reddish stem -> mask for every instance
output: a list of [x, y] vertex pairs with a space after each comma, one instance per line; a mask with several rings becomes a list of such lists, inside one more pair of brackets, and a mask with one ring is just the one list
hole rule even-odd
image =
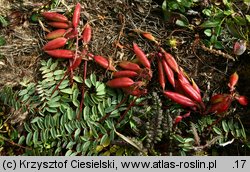
[[116, 125], [119, 125], [120, 123], [125, 117], [128, 112], [131, 108], [133, 106], [134, 106], [135, 101], [141, 96], [139, 96], [137, 97], [131, 102], [126, 110], [123, 114], [119, 119]]
[[[114, 110], [116, 110], [118, 108], [127, 100], [128, 96], [127, 94], [115, 108]], [[109, 113], [107, 114], [98, 121], [98, 123], [100, 123], [107, 119], [111, 114], [112, 113]]]
[[[76, 58], [77, 58], [78, 46], [79, 39], [80, 38], [76, 37], [76, 47], [75, 54], [73, 60], [74, 62]], [[74, 70], [70, 69], [70, 80], [72, 86], [73, 84], [73, 71]]]
[[65, 73], [63, 77], [60, 81], [52, 92], [51, 96], [51, 98], [57, 89], [58, 91], [58, 89], [62, 82], [66, 77], [69, 72], [70, 72], [70, 68], [68, 68], [68, 69]]
[[[85, 86], [84, 82], [83, 82], [82, 87], [82, 91], [81, 95], [82, 93], [82, 98], [81, 99], [79, 112], [77, 116], [77, 119], [80, 120], [81, 119], [81, 115], [83, 107], [84, 101]], [[84, 80], [86, 80], [87, 66], [87, 61], [84, 61], [84, 73], [83, 74]]]
[[84, 80], [86, 80], [87, 70], [87, 61], [85, 61], [84, 66]]

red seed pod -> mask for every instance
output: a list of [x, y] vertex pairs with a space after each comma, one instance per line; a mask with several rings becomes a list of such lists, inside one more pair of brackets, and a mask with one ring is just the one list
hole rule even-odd
[[228, 85], [230, 89], [230, 91], [233, 91], [236, 84], [237, 84], [239, 77], [237, 73], [238, 72], [234, 72], [230, 77]]
[[53, 27], [61, 29], [66, 29], [70, 27], [71, 26], [67, 23], [59, 22], [49, 22], [48, 24]]
[[68, 21], [67, 17], [61, 14], [54, 12], [43, 12], [42, 15], [45, 19], [57, 22], [68, 22]]
[[181, 117], [185, 118], [189, 117], [191, 112], [188, 112]]
[[158, 76], [159, 82], [163, 90], [165, 90], [165, 85], [166, 81], [165, 76], [163, 70], [163, 66], [161, 61], [159, 59], [158, 61]]
[[179, 115], [180, 116], [176, 116], [174, 124], [176, 125], [177, 124], [182, 121], [183, 117]]
[[217, 94], [213, 95], [210, 99], [210, 103], [212, 104], [215, 104], [225, 101], [226, 97], [231, 96], [228, 94]]
[[75, 29], [78, 25], [80, 20], [81, 3], [80, 5], [80, 3], [76, 3], [78, 4], [75, 6], [75, 9], [73, 15], [72, 24]]
[[48, 42], [48, 43], [43, 46], [43, 50], [47, 51], [45, 50], [51, 50], [63, 47], [66, 43], [67, 41], [67, 39], [62, 37], [58, 38], [57, 38]]
[[235, 98], [241, 105], [246, 106], [248, 105], [248, 100], [246, 96], [236, 96]]
[[95, 61], [97, 63], [104, 68], [112, 71], [116, 71], [115, 67], [110, 64], [109, 63], [108, 59], [101, 56], [97, 56], [99, 55], [93, 57], [93, 58]]
[[136, 55], [139, 61], [143, 66], [147, 68], [151, 68], [150, 62], [149, 61], [145, 54], [139, 47], [136, 43], [133, 43], [133, 48], [134, 52]]
[[232, 98], [229, 94], [229, 96], [225, 97], [223, 101], [215, 104], [212, 104], [208, 109], [208, 113], [215, 113], [220, 114], [226, 112], [229, 108], [231, 104], [232, 100]]
[[157, 40], [156, 39], [151, 33], [147, 32], [143, 32], [142, 35], [144, 37], [149, 40], [154, 42], [158, 44]]
[[186, 83], [189, 83], [189, 79], [187, 75], [183, 70], [181, 67], [181, 70], [180, 70], [178, 75], [181, 75], [182, 80]]
[[138, 72], [142, 70], [138, 64], [127, 61], [123, 61], [119, 63], [119, 66], [124, 69], [126, 70], [130, 70]]
[[116, 78], [111, 80], [106, 83], [107, 86], [114, 88], [122, 88], [131, 86], [136, 83], [131, 79], [127, 77], [122, 77], [120, 78]]
[[66, 32], [66, 30], [64, 29], [58, 29], [56, 30], [55, 30], [49, 33], [45, 36], [45, 38], [50, 40], [51, 39], [60, 38], [58, 37], [63, 37]]
[[91, 26], [87, 23], [84, 28], [82, 35], [83, 42], [84, 44], [88, 44], [89, 43], [91, 39], [91, 35], [92, 31]]
[[193, 88], [195, 89], [197, 93], [201, 95], [200, 89], [199, 88], [193, 79], [191, 79]]
[[121, 71], [117, 71], [113, 73], [113, 77], [132, 77], [139, 76], [137, 75], [139, 74], [134, 71], [127, 70], [123, 70]]
[[173, 56], [162, 49], [162, 52], [164, 56], [163, 56], [165, 59], [170, 68], [176, 72], [179, 73], [179, 67], [176, 61]]
[[169, 82], [171, 83], [173, 87], [175, 87], [175, 83], [174, 74], [172, 70], [168, 65], [167, 63], [163, 58], [162, 62], [163, 68], [165, 72]]
[[175, 92], [168, 91], [164, 91], [164, 94], [173, 101], [179, 104], [184, 106], [189, 107], [197, 106], [196, 103], [187, 97]]
[[197, 92], [193, 87], [184, 76], [180, 73], [178, 75], [178, 80], [180, 83], [182, 87], [184, 92], [192, 99], [199, 103], [201, 103], [202, 102], [201, 95], [197, 93]]
[[78, 34], [78, 30], [74, 28], [70, 28], [66, 31], [65, 36], [65, 38], [71, 39], [76, 38]]
[[49, 50], [45, 51], [46, 53], [53, 57], [58, 58], [73, 58], [75, 54], [73, 51], [69, 50], [60, 49], [56, 49], [54, 50]]
[[174, 91], [180, 94], [184, 95], [188, 97], [188, 94], [187, 96], [183, 89], [179, 81], [177, 80], [176, 79], [175, 84]]
[[73, 70], [75, 69], [81, 64], [82, 58], [81, 56], [77, 56], [74, 60], [73, 58], [72, 64], [70, 65], [70, 69]]

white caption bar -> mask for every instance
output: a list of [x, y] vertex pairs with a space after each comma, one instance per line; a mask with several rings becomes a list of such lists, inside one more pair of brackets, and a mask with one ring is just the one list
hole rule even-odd
[[105, 157], [85, 157], [87, 156], [79, 157], [45, 157], [10, 156], [6, 157], [2, 156], [0, 159], [0, 172], [18, 171], [33, 172], [37, 171], [42, 172], [57, 172], [55, 171], [61, 172], [71, 170], [70, 172], [97, 171], [107, 172], [116, 171], [133, 172], [138, 172], [138, 170], [143, 170], [143, 172], [150, 171], [173, 171], [192, 172], [199, 171], [215, 172], [219, 172], [227, 170], [240, 172], [244, 172], [249, 171], [250, 167], [250, 157], [245, 156], [231, 157], [218, 157], [220, 156], [214, 157], [205, 156], [199, 157], [200, 156], [178, 157], [170, 157], [166, 156], [162, 157], [157, 156], [145, 157], [134, 156], [126, 157], [111, 157], [113, 156]]

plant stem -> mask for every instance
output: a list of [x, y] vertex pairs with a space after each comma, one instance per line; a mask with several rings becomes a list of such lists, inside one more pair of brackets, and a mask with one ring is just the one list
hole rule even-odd
[[83, 76], [84, 80], [82, 86], [82, 94], [81, 92], [82, 96], [80, 104], [80, 108], [79, 112], [77, 116], [77, 119], [80, 120], [81, 115], [83, 107], [84, 102], [84, 98], [85, 88], [84, 90], [85, 86], [84, 81], [86, 80], [87, 70], [87, 62], [85, 59], [84, 64], [84, 71]]
[[[116, 110], [118, 108], [127, 100], [128, 96], [129, 95], [126, 95], [117, 106], [116, 106], [114, 110]], [[98, 122], [99, 123], [103, 122], [104, 120], [108, 118], [111, 114], [111, 112], [107, 114], [101, 118]]]
[[8, 142], [13, 145], [18, 147], [30, 150], [33, 150], [31, 148], [20, 145], [16, 143], [11, 140], [10, 140], [5, 137], [0, 135], [0, 139], [1, 139]]
[[126, 110], [123, 114], [119, 119], [116, 125], [118, 125], [125, 117], [127, 113], [131, 108], [134, 104], [135, 102], [140, 96], [137, 97], [131, 102]]

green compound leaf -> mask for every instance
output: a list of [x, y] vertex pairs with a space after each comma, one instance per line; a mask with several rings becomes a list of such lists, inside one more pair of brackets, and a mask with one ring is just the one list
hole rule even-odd
[[65, 73], [65, 71], [63, 70], [56, 70], [56, 72], [55, 70], [53, 74], [56, 75], [61, 75]]
[[92, 83], [90, 79], [87, 79], [84, 81], [88, 88], [91, 88], [92, 84]]
[[85, 121], [87, 121], [89, 118], [90, 114], [90, 110], [89, 106], [85, 106], [83, 112], [83, 116]]
[[101, 139], [100, 144], [104, 147], [105, 147], [109, 146], [110, 142], [110, 138], [109, 138], [108, 134], [107, 134], [103, 135], [103, 137]]
[[21, 145], [23, 144], [25, 140], [25, 136], [21, 136], [19, 139], [18, 144]]
[[32, 144], [32, 136], [33, 134], [32, 133], [28, 133], [28, 134], [26, 138], [26, 145], [31, 146]]
[[83, 83], [83, 79], [82, 78], [78, 76], [74, 76], [73, 79], [74, 80], [79, 83]]
[[223, 120], [222, 123], [223, 130], [226, 132], [229, 132], [229, 128], [227, 123], [225, 123], [227, 122]]
[[79, 128], [75, 131], [74, 138], [77, 139], [78, 138], [80, 133], [81, 133], [81, 129]]
[[95, 74], [91, 74], [90, 77], [90, 79], [93, 85], [96, 86], [96, 75]]
[[73, 153], [72, 150], [68, 150], [65, 155], [65, 156], [69, 156]]
[[222, 133], [221, 129], [215, 126], [214, 125], [213, 130], [216, 134], [221, 135]]
[[220, 20], [209, 20], [207, 21], [206, 21], [200, 25], [200, 27], [205, 28], [211, 28], [216, 27], [220, 24]]
[[71, 94], [69, 95], [73, 94], [73, 90], [70, 88], [66, 88], [68, 89], [64, 89], [60, 90], [61, 92], [67, 94]]
[[82, 146], [82, 147], [81, 151], [85, 153], [89, 148], [91, 143], [92, 142], [89, 141], [85, 142]]
[[38, 140], [38, 134], [39, 136], [38, 130], [36, 130], [33, 135], [33, 143], [36, 144], [37, 144]]

